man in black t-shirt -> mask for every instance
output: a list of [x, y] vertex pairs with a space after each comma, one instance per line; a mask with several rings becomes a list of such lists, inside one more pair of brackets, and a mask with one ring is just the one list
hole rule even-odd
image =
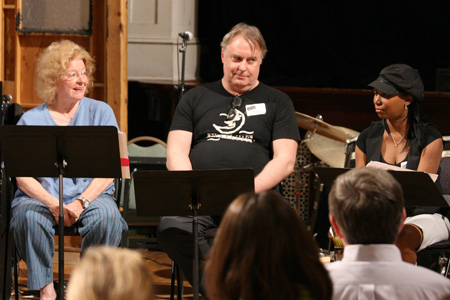
[[[264, 39], [256, 27], [241, 23], [233, 27], [231, 31], [225, 35], [221, 44], [222, 49], [221, 56], [224, 72], [223, 78], [219, 81], [195, 88], [187, 92], [178, 104], [168, 137], [167, 150], [167, 169], [172, 170], [185, 170], [239, 168], [253, 168], [255, 176], [255, 192], [272, 189], [293, 171], [295, 162], [298, 142], [300, 138], [295, 116], [295, 111], [291, 100], [285, 93], [267, 86], [258, 81], [260, 66], [267, 51]], [[161, 247], [182, 269], [188, 280], [192, 285], [193, 262], [192, 217], [162, 217], [158, 230], [158, 240]], [[204, 238], [204, 232], [218, 226], [212, 217], [206, 216], [199, 216], [199, 242], [200, 260], [209, 250], [210, 246]]]

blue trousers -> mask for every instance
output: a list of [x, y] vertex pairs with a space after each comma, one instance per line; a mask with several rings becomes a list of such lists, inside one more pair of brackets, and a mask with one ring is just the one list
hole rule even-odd
[[[56, 222], [53, 216], [47, 207], [42, 202], [30, 198], [22, 200], [12, 209], [11, 228], [17, 250], [21, 258], [27, 263], [28, 277], [27, 281], [28, 289], [33, 290], [39, 289], [53, 282], [53, 274], [52, 261], [54, 253], [54, 239]], [[76, 224], [81, 237], [83, 238], [81, 249], [81, 254], [89, 246], [101, 244], [116, 246], [120, 244], [123, 231], [127, 229], [127, 224], [121, 216], [114, 198], [108, 195], [101, 195], [90, 204], [82, 213]]]

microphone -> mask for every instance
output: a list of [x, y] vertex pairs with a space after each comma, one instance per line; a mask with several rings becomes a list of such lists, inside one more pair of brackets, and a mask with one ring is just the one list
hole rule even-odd
[[182, 32], [178, 34], [181, 38], [186, 39], [188, 41], [192, 39], [193, 37], [193, 33], [188, 31], [184, 32]]
[[8, 94], [4, 94], [2, 97], [2, 101], [6, 102], [10, 102], [12, 100], [12, 96]]

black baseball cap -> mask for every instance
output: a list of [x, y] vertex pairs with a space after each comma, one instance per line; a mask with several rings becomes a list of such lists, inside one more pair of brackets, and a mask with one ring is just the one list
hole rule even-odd
[[404, 64], [393, 64], [382, 69], [377, 79], [368, 85], [375, 89], [387, 95], [391, 95], [392, 96], [400, 94], [402, 92], [409, 94], [415, 99], [421, 101], [424, 96], [424, 88], [423, 83], [420, 77], [419, 72], [408, 65]]

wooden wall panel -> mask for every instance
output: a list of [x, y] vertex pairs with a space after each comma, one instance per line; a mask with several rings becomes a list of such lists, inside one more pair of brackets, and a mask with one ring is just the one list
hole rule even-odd
[[19, 35], [20, 51], [19, 67], [20, 72], [18, 81], [20, 88], [20, 99], [16, 99], [18, 103], [27, 108], [33, 107], [37, 105], [42, 104], [42, 100], [38, 98], [34, 90], [34, 81], [37, 59], [42, 51], [53, 42], [65, 39], [69, 39], [78, 44], [84, 47], [89, 51], [89, 40], [87, 37], [79, 36], [57, 35], [32, 35], [28, 34], [26, 35]]
[[106, 49], [105, 45], [106, 25], [106, 15], [105, 8], [106, 6], [105, 1], [93, 1], [92, 3], [94, 16], [93, 21], [92, 27], [94, 32], [98, 33], [98, 35], [90, 37], [90, 52], [95, 60], [96, 64], [96, 70], [94, 76], [94, 84], [97, 86], [96, 91], [102, 89], [102, 93], [97, 93], [90, 96], [95, 99], [100, 100], [107, 102], [105, 88], [105, 83], [106, 79], [105, 70]]
[[4, 54], [4, 61], [5, 65], [4, 74], [4, 80], [14, 81], [15, 75], [15, 53], [16, 49], [15, 36], [15, 9], [5, 9], [5, 30], [4, 45], [3, 45], [5, 53]]
[[422, 104], [425, 113], [432, 122], [435, 123], [438, 128], [443, 135], [450, 135], [450, 124], [449, 120], [450, 108], [450, 93], [434, 92], [426, 92], [424, 100]]
[[122, 131], [127, 132], [128, 115], [127, 110], [127, 83], [127, 0], [100, 0], [92, 1], [92, 36], [72, 34], [37, 33], [25, 34], [16, 32], [16, 17], [20, 9], [21, 2], [17, 0], [2, 0], [2, 22], [0, 28], [1, 35], [0, 44], [2, 52], [0, 67], [0, 79], [3, 83], [3, 92], [11, 94], [14, 102], [21, 104], [25, 109], [30, 109], [42, 103], [33, 89], [36, 63], [39, 53], [52, 42], [62, 39], [69, 39], [86, 48], [96, 60], [96, 71], [94, 75], [94, 82], [95, 86], [87, 96], [99, 100], [107, 102], [113, 109], [120, 127]]
[[128, 86], [127, 57], [128, 53], [127, 51], [128, 21], [126, 1], [107, 0], [107, 20], [106, 45], [107, 49], [106, 54], [106, 93], [107, 101], [114, 111], [119, 124], [119, 127], [122, 132], [128, 132]]
[[97, 81], [95, 81], [94, 84], [94, 86], [90, 89], [88, 97], [89, 97], [93, 99], [104, 101], [104, 90], [105, 90], [103, 82], [102, 84], [97, 84]]

